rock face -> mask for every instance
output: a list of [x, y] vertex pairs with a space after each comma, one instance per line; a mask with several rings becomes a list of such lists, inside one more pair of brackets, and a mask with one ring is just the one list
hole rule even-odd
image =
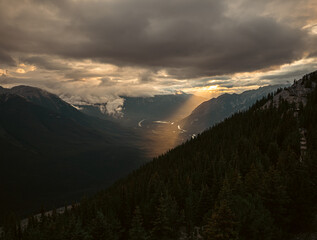
[[307, 102], [307, 97], [309, 93], [311, 93], [316, 86], [317, 71], [314, 72], [306, 75], [301, 79], [297, 81], [295, 81], [293, 85], [290, 87], [286, 88], [274, 95], [273, 99], [268, 101], [263, 107], [264, 108], [268, 108], [272, 103], [274, 107], [278, 107], [281, 100], [287, 101], [287, 102], [295, 104], [296, 108], [300, 107], [300, 105], [301, 105], [305, 106]]
[[[278, 91], [273, 97], [262, 106], [262, 110], [268, 108], [272, 106], [277, 108], [283, 100], [293, 105], [292, 110], [294, 114], [294, 117], [296, 117], [299, 123], [298, 117], [301, 108], [307, 104], [307, 98], [310, 93], [316, 88], [317, 84], [317, 71], [311, 73], [306, 75], [302, 79], [293, 82], [295, 83], [291, 86]], [[300, 140], [300, 152], [301, 152], [300, 156], [299, 161], [302, 162], [306, 155], [307, 149], [307, 129], [301, 127], [299, 128]]]

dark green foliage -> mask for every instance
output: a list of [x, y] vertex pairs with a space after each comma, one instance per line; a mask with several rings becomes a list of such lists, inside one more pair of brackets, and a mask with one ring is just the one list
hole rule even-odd
[[237, 222], [236, 222], [233, 214], [227, 202], [226, 201], [222, 201], [219, 207], [215, 210], [207, 224], [204, 229], [204, 235], [206, 240], [238, 240]]
[[[300, 111], [299, 119], [295, 118], [290, 104], [281, 101], [279, 108], [262, 109], [261, 107], [272, 95], [258, 102], [246, 112], [238, 113], [195, 138], [160, 156], [115, 184], [109, 189], [81, 202], [81, 205], [65, 214], [45, 219], [41, 223], [34, 221], [22, 233], [21, 239], [70, 239], [75, 236], [79, 239], [146, 239], [177, 239], [182, 235], [192, 236], [203, 226], [206, 239], [228, 239], [251, 240], [292, 239], [293, 235], [311, 230], [314, 217], [316, 216], [317, 190], [317, 89], [309, 97], [307, 105]], [[299, 127], [307, 129], [307, 152], [300, 163], [299, 141]], [[13, 220], [6, 232], [5, 239], [20, 239]], [[316, 79], [311, 78], [312, 84], [316, 83]]]
[[129, 231], [129, 238], [132, 240], [144, 240], [148, 239], [147, 236], [147, 234], [143, 226], [143, 221], [140, 209], [139, 207], [136, 207], [133, 218], [132, 217], [131, 227]]
[[93, 219], [90, 224], [89, 231], [92, 237], [92, 239], [109, 239], [118, 240], [121, 235], [121, 227], [120, 223], [117, 218], [112, 218], [106, 219], [102, 212], [98, 211]]
[[174, 199], [172, 199], [170, 195], [166, 193], [166, 196], [162, 196], [160, 197], [158, 206], [156, 212], [156, 216], [153, 223], [152, 236], [153, 239], [163, 239], [161, 240], [175, 239], [177, 236], [177, 230], [179, 218], [177, 204]]

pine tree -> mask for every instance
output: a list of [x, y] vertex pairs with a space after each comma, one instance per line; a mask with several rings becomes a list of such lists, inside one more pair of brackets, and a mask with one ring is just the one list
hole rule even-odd
[[244, 186], [248, 194], [255, 195], [261, 193], [262, 189], [262, 188], [261, 169], [258, 169], [253, 163], [252, 165], [249, 172], [247, 173], [245, 177]]
[[203, 186], [201, 191], [200, 193], [200, 197], [197, 205], [195, 219], [196, 217], [196, 221], [195, 221], [197, 225], [201, 225], [201, 221], [205, 220], [203, 218], [203, 216], [208, 212], [209, 212], [213, 205], [213, 200], [208, 186]]
[[157, 213], [156, 218], [153, 225], [152, 233], [152, 237], [155, 239], [165, 240], [170, 239], [174, 239], [177, 235], [177, 230], [179, 217], [177, 213], [177, 205], [175, 201], [168, 194], [165, 196], [161, 196], [159, 201], [159, 205], [157, 209]]
[[90, 232], [94, 239], [106, 239], [107, 231], [107, 227], [105, 218], [102, 212], [98, 211], [95, 218], [91, 223]]
[[271, 168], [266, 174], [264, 178], [263, 191], [263, 196], [264, 204], [270, 211], [276, 223], [283, 227], [289, 226], [288, 212], [287, 207], [290, 201], [289, 197], [287, 193], [286, 185], [285, 180], [282, 175], [277, 169]]
[[228, 204], [225, 200], [220, 203], [220, 205], [217, 210], [213, 213], [209, 221], [205, 227], [204, 230], [205, 239], [208, 240], [237, 240], [238, 238], [237, 223], [231, 210]]
[[134, 212], [134, 215], [132, 220], [131, 227], [129, 231], [129, 236], [131, 240], [145, 240], [147, 239], [147, 235], [145, 230], [143, 226], [143, 221], [141, 213], [140, 208], [137, 206]]
[[118, 219], [116, 218], [106, 218], [102, 212], [98, 210], [96, 216], [91, 223], [90, 229], [90, 233], [93, 237], [95, 239], [110, 239], [115, 240], [120, 238], [122, 232], [120, 223]]
[[92, 239], [91, 235], [84, 230], [81, 222], [80, 219], [76, 218], [73, 216], [71, 216], [69, 222], [69, 224], [65, 229], [63, 233], [63, 239], [76, 240], [90, 240]]

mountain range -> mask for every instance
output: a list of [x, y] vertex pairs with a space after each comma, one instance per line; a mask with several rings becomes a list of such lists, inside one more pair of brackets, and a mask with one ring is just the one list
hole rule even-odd
[[[17, 86], [10, 89], [0, 87], [0, 139], [2, 156], [1, 165], [1, 185], [6, 193], [1, 206], [21, 212], [38, 208], [40, 203], [48, 205], [60, 205], [107, 186], [115, 180], [139, 166], [150, 158], [161, 154], [181, 143], [199, 131], [206, 128], [232, 114], [247, 108], [254, 102], [280, 86], [274, 86], [264, 87], [260, 89], [232, 95], [226, 94], [201, 104], [186, 118], [177, 122], [204, 99], [190, 94], [183, 94], [163, 95], [146, 98], [133, 98], [125, 97], [123, 108], [123, 118], [117, 118], [100, 112], [100, 106], [79, 106], [81, 111], [64, 101], [56, 95], [35, 87], [25, 86]], [[188, 128], [186, 132], [181, 129]]]
[[28, 86], [19, 86], [9, 89], [0, 87], [0, 139], [2, 156], [1, 165], [1, 184], [6, 193], [1, 206], [21, 212], [38, 208], [41, 203], [49, 206], [60, 205], [107, 186], [115, 180], [139, 166], [150, 158], [157, 156], [180, 144], [205, 129], [239, 111], [245, 110], [253, 103], [269, 93], [284, 86], [268, 86], [238, 94], [226, 94], [202, 103], [187, 117], [182, 119], [184, 115], [188, 113], [204, 99], [188, 94], [179, 94], [156, 96], [148, 98], [125, 98], [122, 118], [115, 118], [106, 114], [101, 114], [98, 106], [80, 106], [80, 111], [57, 96], [44, 90]]
[[59, 215], [55, 210], [38, 218], [31, 218], [21, 232], [20, 222], [8, 221], [4, 228], [4, 239], [111, 239], [154, 239], [263, 239], [267, 240], [288, 239], [314, 239], [317, 231], [316, 211], [317, 207], [316, 177], [317, 161], [317, 71], [305, 76], [290, 87], [281, 89], [257, 101], [247, 110], [236, 113], [190, 140], [154, 159], [107, 189], [88, 199], [83, 200]]

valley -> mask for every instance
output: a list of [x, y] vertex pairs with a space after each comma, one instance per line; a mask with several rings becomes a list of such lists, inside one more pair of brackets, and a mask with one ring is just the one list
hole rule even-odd
[[196, 136], [204, 130], [209, 128], [235, 113], [239, 111], [246, 111], [253, 103], [280, 88], [286, 87], [286, 85], [277, 85], [273, 86], [268, 86], [238, 94], [225, 94], [207, 101], [203, 98], [188, 94], [180, 93], [173, 95], [163, 95], [146, 98], [124, 98], [120, 117], [109, 114], [100, 110], [100, 105], [106, 109], [107, 104], [80, 105], [76, 105], [82, 112], [98, 118], [111, 120], [130, 128], [142, 136], [145, 142], [144, 146], [150, 158], [160, 155], [182, 143]]
[[[2, 159], [1, 163], [2, 187], [6, 193], [2, 200], [2, 206], [7, 206], [2, 211], [9, 211], [13, 210], [17, 213], [25, 215], [37, 210], [43, 205], [47, 208], [57, 207], [77, 201], [84, 195], [89, 195], [108, 186], [116, 180], [153, 158], [161, 155], [180, 144], [198, 135], [199, 132], [183, 129], [184, 117], [203, 99], [194, 96], [183, 94], [157, 96], [153, 98], [128, 98], [128, 104], [123, 106], [123, 117], [119, 118], [102, 113], [96, 114], [98, 109], [92, 106], [94, 113], [86, 114], [87, 110], [78, 110], [62, 100], [57, 96], [40, 89], [26, 86], [20, 86], [10, 89], [0, 88], [0, 108], [1, 118], [0, 139], [2, 147]], [[248, 100], [248, 104], [261, 98], [271, 90], [279, 88], [274, 86], [263, 89], [253, 91], [252, 99]], [[215, 119], [212, 112], [209, 116], [210, 123], [206, 122], [205, 128], [210, 127], [240, 109], [229, 109], [227, 114]], [[222, 102], [218, 107], [223, 107]], [[250, 105], [244, 105], [245, 109]]]
[[[20, 233], [14, 224], [5, 225], [4, 230], [8, 237], [10, 232], [16, 236], [21, 235], [23, 239], [35, 236], [45, 239], [50, 236], [57, 239], [82, 238], [86, 236], [95, 239], [147, 239], [197, 239], [201, 237], [207, 238], [219, 232], [241, 239], [256, 239], [260, 235], [265, 239], [292, 239], [302, 236], [312, 239], [315, 233], [316, 199], [316, 137], [317, 71], [305, 76], [290, 87], [279, 90], [255, 102], [248, 110], [238, 112], [200, 134], [196, 137], [157, 157], [103, 191], [89, 198], [83, 199], [80, 204], [60, 215], [45, 215], [29, 218], [27, 227]], [[293, 98], [278, 96], [287, 96], [287, 92], [294, 92]]]

